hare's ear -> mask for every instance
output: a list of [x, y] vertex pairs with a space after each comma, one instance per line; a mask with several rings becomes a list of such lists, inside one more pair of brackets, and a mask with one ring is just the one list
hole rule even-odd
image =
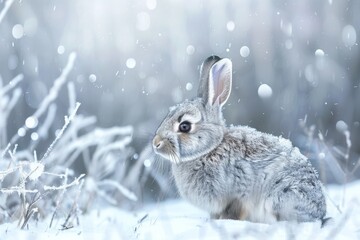
[[200, 70], [200, 84], [198, 90], [198, 97], [203, 99], [205, 104], [208, 100], [209, 84], [209, 76], [211, 67], [218, 61], [221, 59], [217, 56], [214, 55], [209, 57], [202, 63]]
[[208, 104], [214, 105], [218, 103], [222, 107], [226, 102], [230, 96], [232, 85], [232, 63], [230, 59], [224, 58], [217, 62], [211, 67], [209, 75], [209, 85]]
[[211, 68], [209, 74], [209, 80], [208, 97], [207, 104], [213, 106], [217, 106], [217, 105], [221, 107], [225, 104], [229, 97], [231, 92], [232, 84], [232, 63], [230, 59], [224, 58], [214, 64]]

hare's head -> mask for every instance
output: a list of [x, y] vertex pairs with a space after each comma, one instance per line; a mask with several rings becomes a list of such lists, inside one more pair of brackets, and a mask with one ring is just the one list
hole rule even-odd
[[222, 141], [225, 129], [225, 124], [222, 116], [221, 109], [229, 97], [231, 91], [232, 79], [232, 64], [230, 60], [225, 58], [221, 59], [216, 56], [211, 56], [205, 60], [201, 67], [200, 74], [200, 83], [198, 91], [198, 96], [193, 100], [184, 102], [171, 108], [168, 114], [159, 127], [153, 140], [153, 148], [156, 153], [169, 160], [175, 163], [194, 160], [212, 151]]

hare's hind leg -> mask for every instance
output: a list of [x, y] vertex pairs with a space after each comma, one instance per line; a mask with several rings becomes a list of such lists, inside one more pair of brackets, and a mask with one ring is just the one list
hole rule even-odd
[[322, 193], [321, 187], [311, 179], [307, 179], [305, 180], [293, 185], [287, 186], [279, 190], [276, 195], [273, 206], [275, 214], [280, 222], [284, 220], [288, 221], [309, 222], [323, 219], [326, 213], [326, 206], [325, 199]]

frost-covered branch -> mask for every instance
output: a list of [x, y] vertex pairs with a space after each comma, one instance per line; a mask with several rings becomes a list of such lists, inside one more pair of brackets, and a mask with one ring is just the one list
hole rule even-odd
[[126, 197], [131, 200], [136, 201], [137, 201], [137, 198], [135, 194], [127, 189], [117, 182], [112, 180], [103, 180], [98, 183], [99, 188], [101, 186], [105, 186], [107, 185], [113, 187], [123, 194]]
[[[47, 116], [41, 127], [40, 126], [38, 131], [39, 137], [46, 138], [48, 137], [48, 132], [55, 118], [56, 114], [57, 107], [55, 104], [51, 104], [53, 105], [50, 105]], [[75, 109], [74, 107], [73, 109]]]
[[[1, 82], [0, 91], [0, 116], [1, 114], [0, 121], [0, 149], [4, 147], [7, 143], [7, 120], [9, 115], [19, 100], [22, 94], [22, 92], [20, 88], [16, 88], [10, 98], [7, 94], [18, 85], [18, 83], [22, 81], [23, 80], [23, 76], [24, 75], [20, 74], [14, 78], [6, 85], [3, 87]], [[6, 148], [5, 151], [3, 152], [6, 152]]]
[[61, 137], [66, 129], [70, 123], [74, 118], [78, 109], [79, 108], [81, 104], [79, 103], [77, 103], [75, 108], [73, 112], [69, 117], [65, 116], [65, 123], [64, 125], [53, 142], [51, 144], [49, 147], [41, 160], [42, 162], [45, 158], [49, 157], [48, 156], [51, 152], [54, 146], [58, 141]]
[[4, 171], [0, 171], [0, 182], [4, 181], [3, 180], [7, 175], [12, 173], [18, 170], [18, 167], [14, 167], [16, 168], [8, 168], [8, 169]]
[[[39, 214], [47, 217], [53, 209], [54, 199], [57, 199], [55, 204], [56, 208], [52, 215], [53, 216], [64, 212], [64, 207], [69, 205], [69, 201], [73, 200], [76, 193], [72, 208], [65, 223], [67, 227], [69, 219], [76, 215], [79, 208], [85, 209], [89, 207], [90, 199], [102, 197], [113, 203], [118, 202], [106, 190], [106, 186], [120, 193], [133, 201], [137, 200], [136, 195], [130, 191], [119, 182], [109, 178], [118, 176], [128, 169], [127, 163], [123, 164], [119, 171], [118, 164], [125, 160], [129, 151], [129, 145], [132, 140], [133, 129], [131, 126], [102, 129], [96, 127], [96, 116], [76, 116], [81, 103], [76, 103], [76, 90], [73, 81], [67, 84], [69, 103], [69, 116], [65, 116], [65, 122], [45, 152], [42, 158], [38, 160], [37, 151], [43, 151], [37, 149], [39, 142], [48, 140], [49, 134], [56, 118], [57, 106], [55, 101], [62, 87], [66, 82], [69, 74], [74, 65], [76, 54], [71, 52], [67, 63], [61, 74], [54, 82], [48, 94], [42, 101], [39, 106], [27, 119], [33, 120], [36, 124], [31, 124], [27, 121], [19, 128], [17, 132], [9, 141], [5, 130], [11, 113], [23, 95], [21, 88], [17, 87], [24, 77], [21, 73], [4, 86], [0, 78], [0, 150], [1, 155], [0, 170], [0, 202], [6, 201], [5, 196], [13, 194], [18, 199], [15, 205], [20, 215], [18, 215], [19, 226], [26, 227], [31, 218]], [[80, 154], [88, 172], [78, 177], [68, 184], [68, 175], [74, 176], [75, 171], [70, 168], [72, 164], [79, 159]], [[38, 135], [35, 139], [31, 134], [31, 139], [27, 146], [20, 146], [17, 152], [19, 138], [30, 132]], [[93, 182], [93, 187], [88, 188], [86, 193], [80, 195], [83, 181]], [[80, 196], [87, 199], [87, 205], [78, 205], [77, 200]], [[9, 212], [5, 214], [8, 220], [13, 213]], [[72, 187], [76, 185], [80, 186], [76, 192]], [[9, 208], [3, 211], [11, 211]], [[65, 195], [71, 196], [69, 199]]]
[[73, 108], [74, 110], [76, 103], [76, 95], [75, 86], [73, 82], [71, 81], [67, 84], [69, 99], [69, 113], [70, 115]]
[[1, 88], [0, 89], [0, 97], [4, 95], [8, 92], [14, 88], [23, 80], [24, 76], [23, 74], [20, 74], [18, 75], [14, 78], [5, 86]]
[[53, 86], [50, 90], [49, 93], [44, 99], [41, 103], [39, 107], [33, 115], [33, 117], [38, 118], [47, 110], [49, 105], [56, 99], [60, 90], [63, 85], [67, 80], [68, 75], [72, 69], [76, 58], [76, 54], [77, 53], [73, 52], [69, 55], [68, 61], [60, 76], [56, 79]]
[[[43, 100], [40, 104], [39, 108], [37, 109], [33, 115], [28, 118], [31, 118], [35, 120], [33, 121], [38, 121], [39, 117], [43, 115], [47, 110], [48, 109], [50, 104], [58, 97], [58, 94], [61, 88], [67, 80], [68, 75], [72, 69], [73, 68], [76, 57], [76, 53], [72, 52], [69, 56], [68, 61], [60, 76], [55, 80], [53, 85], [48, 94]], [[15, 134], [9, 143], [13, 144], [19, 139], [19, 135], [17, 134], [16, 135]], [[28, 125], [27, 127], [25, 123], [20, 129], [23, 129], [26, 133], [28, 130]]]
[[10, 143], [9, 143], [6, 148], [2, 151], [1, 155], [1, 159], [3, 159], [9, 149], [10, 149], [11, 145]]
[[74, 178], [76, 179], [72, 182], [71, 183], [62, 185], [57, 187], [55, 186], [44, 186], [44, 190], [62, 190], [66, 189], [75, 185], [78, 185], [79, 184], [81, 179], [85, 176], [85, 174], [81, 174], [78, 178]]
[[357, 161], [356, 162], [356, 163], [353, 168], [351, 172], [351, 174], [354, 174], [356, 171], [360, 166], [360, 156]]
[[98, 162], [100, 161], [100, 157], [104, 154], [111, 151], [111, 150], [122, 149], [123, 149], [131, 142], [132, 138], [131, 136], [130, 136], [125, 137], [125, 138], [111, 144], [107, 145], [104, 147], [95, 152], [94, 156], [93, 157], [94, 161]]
[[[102, 129], [98, 128], [94, 130], [91, 132], [79, 137], [71, 142], [73, 143], [71, 144], [67, 144], [61, 148], [61, 155], [66, 157], [76, 150], [83, 150], [89, 147], [90, 146], [96, 146], [102, 143], [106, 140], [112, 139], [117, 136], [130, 135], [132, 134], [132, 127], [115, 127], [107, 129]], [[62, 161], [64, 166], [68, 166], [70, 164], [68, 161], [62, 160], [60, 159], [63, 158], [56, 153], [52, 154], [59, 157], [58, 161]], [[50, 157], [48, 161], [51, 161], [53, 158]]]
[[13, 4], [14, 0], [7, 0], [5, 3], [5, 5], [3, 9], [1, 10], [0, 15], [0, 24], [11, 6]]
[[0, 192], [8, 194], [10, 194], [15, 192], [19, 194], [19, 195], [21, 194], [32, 193], [36, 193], [39, 191], [36, 189], [32, 190], [26, 189], [21, 188], [23, 187], [15, 186], [17, 187], [12, 187], [9, 189], [0, 189]]
[[110, 152], [114, 150], [121, 150], [125, 148], [132, 140], [132, 136], [125, 136], [124, 138], [120, 140], [113, 143], [107, 144], [100, 148], [94, 153], [91, 166], [92, 165], [91, 169], [89, 169], [89, 174], [94, 177], [98, 176], [95, 178], [100, 179], [104, 177], [110, 172], [112, 172], [115, 166], [116, 159], [115, 161], [108, 161], [105, 157], [101, 157], [103, 156]]
[[[345, 206], [347, 184], [350, 178], [356, 170], [360, 165], [360, 157], [357, 163], [352, 166], [349, 165], [351, 148], [352, 146], [351, 138], [351, 134], [346, 123], [340, 120], [336, 124], [336, 128], [345, 138], [345, 151], [343, 147], [333, 146], [329, 147], [325, 140], [324, 136], [320, 131], [318, 134], [318, 139], [313, 139], [313, 133], [315, 129], [315, 126], [311, 126], [309, 129], [306, 125], [306, 116], [305, 119], [300, 121], [300, 125], [309, 139], [308, 141], [318, 141], [320, 150], [317, 157], [321, 161], [320, 164], [322, 164], [326, 158], [328, 168], [333, 172], [335, 177], [341, 177], [343, 192], [342, 197], [341, 204], [337, 204], [334, 200], [327, 196], [336, 208], [341, 212], [340, 205], [343, 207]], [[321, 173], [325, 176], [325, 170]], [[351, 171], [350, 168], [354, 168]]]

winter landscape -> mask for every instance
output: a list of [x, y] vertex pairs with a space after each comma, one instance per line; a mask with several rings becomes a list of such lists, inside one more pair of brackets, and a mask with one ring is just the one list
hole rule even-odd
[[[5, 239], [360, 239], [360, 81], [358, 36], [360, 24], [358, 13], [360, 1], [254, 1], [250, 0], [208, 1], [115, 0], [105, 1], [98, 0], [58, 1], [0, 0], [0, 240]], [[197, 91], [200, 65], [211, 54], [231, 59], [233, 66], [233, 87], [231, 97], [223, 108], [227, 125], [246, 125], [264, 132], [290, 139], [311, 162], [317, 171], [324, 186], [329, 221], [322, 227], [320, 222], [300, 223], [283, 221], [272, 224], [255, 223], [244, 221], [211, 219], [208, 213], [197, 208], [179, 197], [171, 171], [170, 162], [154, 154], [151, 143], [157, 128], [171, 107], [195, 96]]]

